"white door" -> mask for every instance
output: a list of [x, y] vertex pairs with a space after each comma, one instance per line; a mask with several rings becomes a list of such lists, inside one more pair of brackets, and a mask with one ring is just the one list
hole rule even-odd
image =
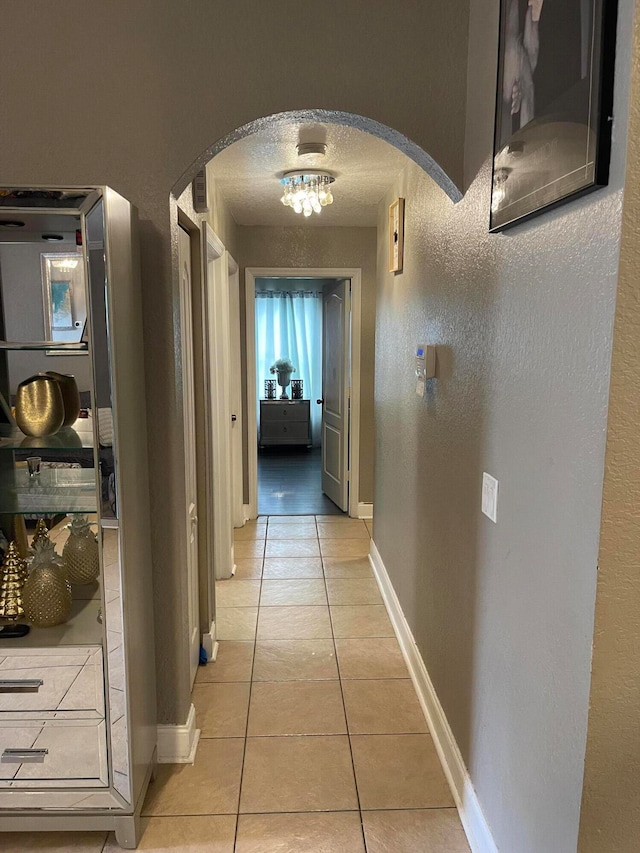
[[181, 347], [185, 459], [187, 549], [185, 570], [188, 600], [189, 640], [189, 659], [191, 683], [194, 682], [198, 666], [200, 645], [199, 628], [198, 540], [197, 519], [197, 482], [195, 428], [194, 370], [193, 359], [192, 288], [191, 253], [189, 234], [179, 227], [180, 308], [181, 312]]
[[233, 524], [236, 528], [244, 526], [243, 475], [242, 425], [242, 385], [241, 346], [239, 274], [238, 266], [229, 255], [229, 319], [230, 341], [230, 372], [231, 420], [231, 447], [233, 510]]
[[231, 577], [234, 566], [233, 541], [233, 498], [231, 449], [232, 445], [231, 366], [230, 304], [228, 254], [208, 224], [205, 223], [203, 235], [207, 260], [206, 269], [206, 330], [210, 385], [209, 412], [210, 434], [208, 438], [212, 472], [212, 492], [215, 578], [222, 579]]
[[343, 512], [348, 510], [348, 489], [349, 383], [350, 368], [348, 355], [350, 351], [350, 280], [341, 280], [332, 290], [325, 292], [323, 312], [323, 404], [322, 427], [322, 490]]

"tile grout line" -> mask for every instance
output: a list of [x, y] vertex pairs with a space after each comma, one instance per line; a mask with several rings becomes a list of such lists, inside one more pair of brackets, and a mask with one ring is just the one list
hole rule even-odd
[[253, 646], [254, 645], [251, 666], [249, 686], [249, 693], [247, 707], [247, 717], [246, 721], [243, 748], [236, 814], [235, 828], [233, 849], [236, 850], [240, 815], [240, 808], [246, 756], [252, 691], [253, 690], [255, 661], [257, 644], [257, 632], [260, 610], [259, 606], [261, 597], [265, 555], [266, 551], [266, 536], [268, 529], [268, 519], [267, 521], [262, 558], [262, 565], [260, 579], [260, 585]]
[[[339, 685], [345, 722], [346, 733], [348, 742], [357, 803], [357, 808], [364, 851], [366, 852], [366, 842], [364, 830], [362, 810], [355, 765], [344, 693], [342, 675], [338, 659], [336, 640], [334, 632], [333, 621], [329, 604], [329, 598], [326, 575], [324, 565], [324, 557], [321, 552], [323, 575], [332, 634], [332, 640], [338, 674]], [[318, 536], [319, 548], [320, 546], [319, 538]]]

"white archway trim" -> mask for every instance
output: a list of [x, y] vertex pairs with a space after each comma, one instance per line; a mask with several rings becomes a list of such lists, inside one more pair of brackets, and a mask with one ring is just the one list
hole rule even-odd
[[361, 392], [360, 381], [361, 359], [361, 268], [272, 268], [245, 268], [247, 380], [246, 385], [248, 473], [249, 495], [249, 515], [252, 520], [258, 517], [257, 427], [256, 404], [257, 391], [255, 327], [255, 278], [331, 278], [351, 280], [351, 387], [350, 391], [351, 405], [349, 436], [349, 515], [358, 519], [362, 510], [359, 500], [360, 486], [360, 406]]

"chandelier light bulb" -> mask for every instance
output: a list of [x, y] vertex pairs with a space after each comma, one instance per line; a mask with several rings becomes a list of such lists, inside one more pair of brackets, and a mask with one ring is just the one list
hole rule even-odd
[[320, 213], [322, 208], [334, 202], [330, 187], [335, 179], [331, 173], [324, 171], [308, 171], [304, 170], [285, 173], [281, 180], [284, 189], [281, 201], [284, 205], [292, 207], [295, 213], [303, 213], [305, 217], [309, 217], [313, 212]]

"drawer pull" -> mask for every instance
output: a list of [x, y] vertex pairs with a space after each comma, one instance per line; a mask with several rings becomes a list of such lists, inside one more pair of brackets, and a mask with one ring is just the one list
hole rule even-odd
[[48, 749], [10, 749], [8, 748], [3, 751], [0, 761], [3, 763], [43, 763], [48, 753]]
[[38, 692], [43, 683], [43, 679], [0, 679], [0, 693], [27, 692]]

